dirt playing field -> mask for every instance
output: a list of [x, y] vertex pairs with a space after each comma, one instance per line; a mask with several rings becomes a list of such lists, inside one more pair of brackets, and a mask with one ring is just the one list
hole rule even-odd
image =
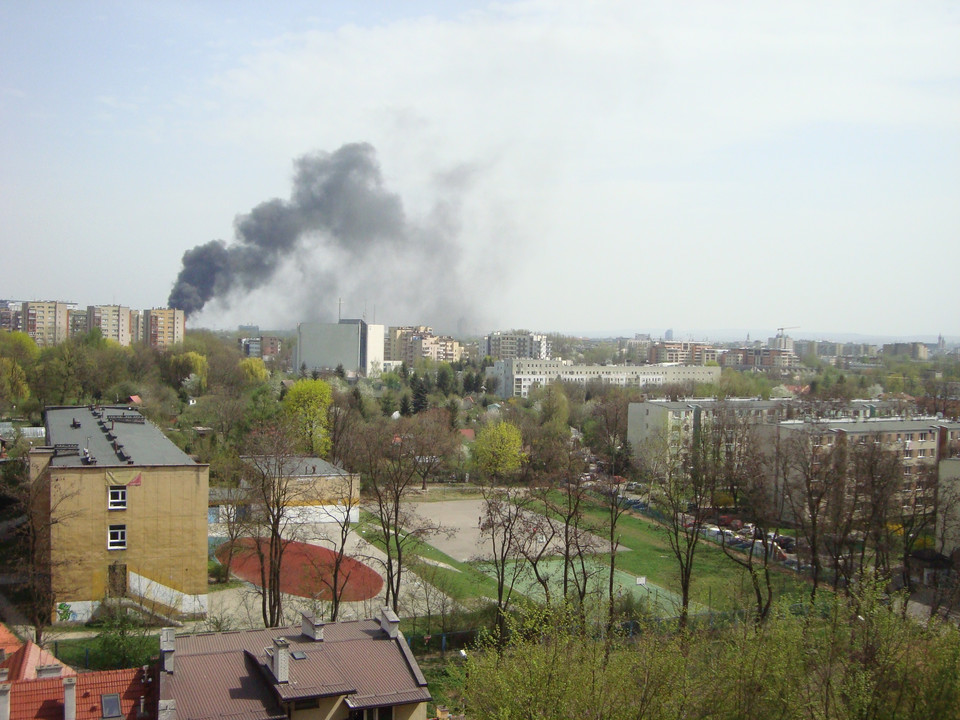
[[[327, 548], [294, 541], [287, 541], [283, 553], [280, 576], [280, 587], [282, 592], [301, 597], [328, 600], [332, 597], [332, 570], [336, 554]], [[343, 584], [341, 599], [345, 602], [361, 601], [375, 597], [383, 587], [383, 580], [377, 572], [351, 557], [343, 557], [340, 574]], [[231, 572], [241, 578], [256, 585], [260, 586], [260, 562], [253, 539], [241, 538], [235, 546], [231, 563]], [[216, 557], [221, 563], [225, 563], [231, 543], [225, 543], [216, 549]]]

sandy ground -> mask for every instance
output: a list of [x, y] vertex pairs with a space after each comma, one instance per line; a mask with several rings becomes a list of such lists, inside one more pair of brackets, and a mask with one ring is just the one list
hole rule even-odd
[[[440, 521], [449, 532], [430, 538], [429, 543], [454, 559], [463, 562], [490, 557], [490, 540], [481, 535], [479, 524], [483, 510], [483, 500], [461, 500], [421, 503], [412, 504], [418, 514]], [[606, 540], [594, 535], [592, 540], [601, 551], [606, 545]], [[550, 554], [560, 554], [561, 550], [558, 543], [555, 542]], [[630, 549], [621, 545], [617, 552], [629, 551]]]
[[457, 561], [463, 562], [473, 560], [487, 552], [486, 543], [482, 540], [478, 522], [482, 512], [483, 501], [478, 499], [417, 503], [412, 504], [414, 511], [423, 517], [440, 522], [446, 531], [429, 539], [429, 543]]

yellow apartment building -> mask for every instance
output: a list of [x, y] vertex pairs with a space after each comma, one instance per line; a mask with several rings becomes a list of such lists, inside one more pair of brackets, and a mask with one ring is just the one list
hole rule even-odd
[[69, 303], [53, 301], [30, 301], [22, 303], [22, 323], [23, 329], [36, 343], [40, 347], [50, 347], [65, 341], [69, 336], [69, 310], [71, 306]]
[[45, 515], [43, 546], [48, 559], [56, 614], [61, 620], [86, 621], [106, 597], [124, 597], [160, 614], [187, 617], [205, 616], [207, 609], [207, 515], [209, 466], [195, 463], [135, 409], [124, 406], [47, 407], [45, 424], [47, 444], [30, 452], [30, 479], [37, 484], [40, 515]]
[[152, 347], [164, 349], [183, 342], [185, 337], [185, 314], [183, 310], [168, 308], [155, 308], [142, 311], [141, 333], [141, 340]]

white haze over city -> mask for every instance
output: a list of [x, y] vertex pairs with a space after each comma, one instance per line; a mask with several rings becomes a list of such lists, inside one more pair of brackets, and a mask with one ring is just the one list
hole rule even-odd
[[960, 252], [960, 6], [949, 2], [752, 2], [286, 3], [40, 2], [0, 5], [0, 153], [0, 298], [165, 307], [186, 259], [219, 258], [191, 268], [189, 326], [292, 328], [297, 322], [343, 316], [390, 324], [427, 324], [455, 334], [523, 327], [541, 331], [623, 333], [656, 328], [774, 330], [778, 327], [885, 335], [960, 335], [957, 282]]

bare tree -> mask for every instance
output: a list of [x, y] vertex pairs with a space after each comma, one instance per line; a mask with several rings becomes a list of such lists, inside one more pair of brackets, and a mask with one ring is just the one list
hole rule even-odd
[[505, 639], [506, 615], [517, 582], [524, 573], [526, 567], [523, 561], [523, 548], [531, 542], [523, 519], [530, 501], [528, 493], [520, 490], [486, 486], [483, 489], [484, 501], [480, 527], [481, 534], [489, 543], [490, 555], [483, 554], [480, 559], [492, 568], [497, 587], [497, 634], [501, 641]]
[[798, 528], [808, 547], [812, 569], [811, 604], [815, 599], [822, 576], [822, 563], [821, 554], [824, 550], [826, 532], [829, 527], [827, 512], [831, 491], [845, 471], [836, 459], [836, 446], [825, 429], [815, 425], [811, 428], [790, 431], [790, 435], [781, 445], [786, 473], [783, 487], [791, 518]]
[[871, 563], [867, 555], [868, 548], [873, 550], [872, 570], [875, 575], [888, 579], [892, 576], [891, 554], [895, 551], [893, 525], [894, 521], [900, 514], [899, 505], [904, 479], [902, 462], [899, 455], [883, 445], [882, 432], [860, 436], [849, 448], [849, 468], [855, 482], [861, 490], [860, 521], [862, 540], [858, 565], [860, 578], [864, 578]]
[[332, 400], [328, 408], [328, 416], [330, 447], [328, 458], [331, 463], [339, 467], [343, 466], [350, 456], [350, 444], [355, 438], [358, 430], [362, 424], [363, 418], [354, 395], [333, 389], [332, 394]]
[[362, 473], [368, 495], [365, 506], [376, 519], [378, 536], [385, 553], [386, 595], [385, 602], [397, 612], [399, 604], [399, 594], [407, 551], [420, 540], [442, 531], [440, 523], [420, 516], [411, 509], [407, 500], [419, 477], [418, 454], [422, 452], [411, 431], [412, 418], [395, 421], [378, 419], [365, 426], [354, 445], [350, 465]]
[[421, 480], [421, 489], [426, 491], [428, 479], [437, 477], [450, 462], [459, 448], [459, 434], [451, 427], [450, 414], [446, 409], [432, 408], [416, 414], [410, 421], [410, 438], [414, 448], [416, 471]]
[[280, 582], [283, 555], [292, 531], [291, 507], [302, 502], [307, 487], [297, 481], [294, 470], [297, 464], [296, 442], [293, 434], [284, 423], [251, 433], [249, 446], [253, 454], [246, 458], [247, 464], [243, 485], [246, 491], [249, 510], [246, 531], [253, 541], [253, 550], [259, 560], [261, 609], [263, 621], [266, 627], [276, 627], [284, 622], [282, 598]]
[[727, 557], [746, 571], [750, 579], [756, 609], [754, 617], [756, 623], [762, 623], [768, 616], [773, 597], [773, 587], [770, 574], [770, 564], [775, 558], [777, 548], [773, 539], [778, 534], [783, 518], [782, 499], [769, 484], [769, 478], [776, 478], [777, 467], [775, 461], [767, 467], [753, 424], [731, 409], [721, 407], [716, 411], [710, 424], [705, 430], [704, 473], [713, 477], [710, 483], [715, 487], [714, 504], [719, 505], [718, 497], [729, 496], [733, 506], [749, 518], [752, 525], [749, 546], [743, 551], [731, 547], [726, 533], [720, 535], [721, 547]]
[[549, 606], [551, 602], [550, 586], [552, 578], [546, 569], [544, 561], [552, 555], [554, 544], [560, 534], [561, 524], [552, 517], [554, 506], [550, 497], [551, 486], [546, 485], [530, 489], [530, 511], [521, 518], [522, 527], [521, 531], [530, 541], [521, 544], [519, 548], [521, 555], [544, 593], [545, 604]]
[[701, 537], [707, 510], [712, 502], [714, 473], [711, 466], [706, 461], [707, 450], [699, 431], [695, 431], [688, 444], [677, 443], [672, 448], [665, 437], [652, 438], [643, 449], [641, 456], [642, 470], [651, 486], [651, 501], [661, 512], [672, 554], [677, 563], [681, 596], [679, 623], [682, 630], [687, 624], [694, 561]]
[[347, 560], [350, 556], [347, 550], [349, 538], [360, 507], [359, 478], [352, 474], [344, 474], [333, 481], [324, 500], [333, 501], [336, 507], [335, 511], [326, 511], [326, 524], [334, 530], [319, 540], [332, 551], [332, 557], [324, 566], [315, 568], [324, 595], [328, 595], [330, 604], [330, 621], [335, 622], [340, 616], [342, 600], [350, 579], [349, 564]]
[[20, 521], [16, 526], [16, 543], [11, 569], [20, 579], [20, 585], [24, 599], [17, 605], [34, 630], [34, 642], [42, 646], [45, 631], [57, 618], [53, 615], [59, 599], [70, 595], [72, 588], [66, 587], [56, 580], [69, 561], [53, 559], [51, 549], [51, 536], [57, 525], [70, 521], [81, 514], [75, 502], [80, 490], [63, 479], [51, 479], [50, 472], [42, 472], [31, 478], [27, 461], [28, 444], [18, 441], [11, 450], [9, 462], [4, 464], [3, 493], [11, 497]]

